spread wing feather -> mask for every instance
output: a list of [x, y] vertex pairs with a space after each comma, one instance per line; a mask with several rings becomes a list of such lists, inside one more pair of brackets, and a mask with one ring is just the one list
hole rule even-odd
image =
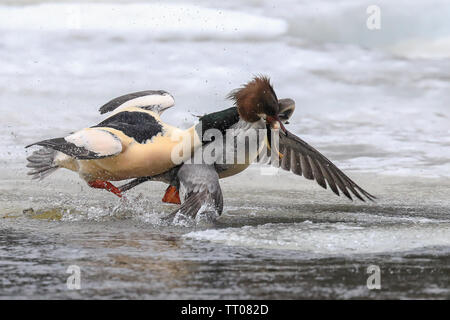
[[138, 107], [147, 110], [153, 111], [160, 114], [165, 110], [175, 105], [174, 97], [169, 93], [165, 91], [161, 90], [147, 90], [123, 95], [112, 100], [100, 107], [99, 112], [102, 114], [110, 112], [115, 110], [119, 108], [134, 107]]
[[[359, 186], [322, 154], [303, 140], [288, 131], [287, 134], [279, 133], [279, 152], [284, 155], [276, 166], [280, 167], [285, 170], [290, 171], [297, 175], [303, 175], [306, 179], [314, 180], [321, 186], [326, 189], [328, 185], [333, 192], [339, 196], [341, 192], [352, 201], [352, 194], [363, 202], [366, 198], [372, 201], [377, 198], [366, 191]], [[267, 162], [274, 165], [275, 161], [273, 161], [269, 158]], [[266, 154], [261, 160], [267, 159], [268, 157]]]
[[61, 152], [77, 159], [83, 160], [98, 159], [113, 156], [119, 154], [122, 150], [122, 145], [120, 140], [117, 136], [110, 132], [105, 130], [94, 128], [90, 128], [81, 130], [63, 138], [57, 138], [40, 141], [27, 146], [27, 148], [34, 145], [37, 145], [52, 149]]

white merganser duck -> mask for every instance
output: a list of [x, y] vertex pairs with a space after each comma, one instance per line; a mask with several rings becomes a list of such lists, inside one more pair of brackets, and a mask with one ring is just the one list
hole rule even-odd
[[[227, 129], [240, 129], [243, 137], [247, 130], [262, 129], [281, 129], [282, 133], [279, 136], [279, 153], [281, 157], [280, 161], [271, 162], [269, 158], [271, 164], [311, 180], [315, 179], [318, 184], [326, 189], [328, 185], [335, 194], [339, 196], [340, 191], [352, 201], [352, 194], [362, 201], [366, 198], [372, 201], [376, 198], [361, 188], [348, 177], [330, 161], [318, 151], [299, 138], [285, 129], [283, 122], [287, 122], [295, 107], [293, 100], [289, 99], [278, 100], [267, 76], [256, 77], [241, 88], [235, 90], [228, 96], [235, 101], [235, 107], [202, 116], [198, 126], [203, 132], [211, 128], [223, 131]], [[194, 217], [201, 211], [216, 217], [222, 213], [223, 207], [223, 199], [219, 179], [239, 173], [264, 154], [267, 149], [264, 145], [251, 155], [246, 148], [246, 164], [222, 164], [224, 154], [217, 154], [215, 163], [190, 164], [186, 163], [175, 167], [165, 173], [151, 177], [141, 177], [119, 188], [123, 192], [145, 181], [151, 180], [162, 181], [170, 184], [163, 201], [183, 204], [168, 217], [173, 217], [178, 213], [189, 216]], [[239, 130], [236, 139], [239, 143]], [[236, 143], [235, 149], [231, 151], [236, 153]]]
[[160, 91], [143, 91], [125, 95], [112, 100], [100, 108], [101, 114], [114, 111], [110, 116], [100, 123], [92, 127], [83, 129], [64, 137], [45, 140], [28, 145], [26, 148], [36, 145], [44, 147], [36, 151], [26, 159], [30, 162], [26, 165], [33, 170], [28, 173], [35, 179], [42, 179], [59, 168], [65, 168], [76, 172], [87, 182], [90, 187], [105, 189], [121, 197], [120, 190], [109, 182], [146, 176], [152, 176], [164, 173], [176, 165], [171, 159], [171, 149], [181, 141], [173, 138], [173, 136], [181, 137], [195, 135], [194, 127], [187, 130], [180, 130], [161, 121], [160, 116], [163, 112], [174, 105], [174, 99], [168, 92]]

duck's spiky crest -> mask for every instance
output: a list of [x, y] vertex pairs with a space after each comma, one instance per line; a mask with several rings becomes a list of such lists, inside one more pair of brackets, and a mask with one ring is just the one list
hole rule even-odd
[[243, 86], [232, 91], [228, 94], [227, 98], [233, 100], [235, 105], [238, 109], [239, 114], [242, 119], [249, 122], [254, 122], [259, 120], [260, 118], [259, 114], [267, 113], [268, 110], [265, 110], [270, 103], [275, 103], [277, 106], [277, 98], [274, 90], [270, 82], [270, 78], [264, 75], [257, 75], [253, 79]]

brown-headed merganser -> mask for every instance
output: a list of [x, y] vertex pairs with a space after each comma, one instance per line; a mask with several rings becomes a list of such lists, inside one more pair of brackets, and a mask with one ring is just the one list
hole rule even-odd
[[[333, 192], [339, 196], [341, 192], [352, 201], [352, 194], [362, 201], [366, 198], [372, 201], [376, 198], [360, 187], [347, 176], [329, 160], [318, 151], [298, 137], [289, 132], [284, 126], [296, 107], [292, 99], [279, 100], [268, 78], [260, 75], [242, 87], [231, 92], [229, 97], [234, 101], [235, 107], [202, 116], [196, 126], [196, 132], [200, 135], [210, 129], [215, 129], [223, 132], [229, 129], [234, 129], [234, 148], [230, 151], [236, 155], [238, 143], [244, 143], [249, 130], [267, 129], [268, 137], [273, 129], [280, 129], [278, 151], [281, 159], [274, 161], [269, 156], [269, 162], [273, 165], [315, 181], [326, 190], [327, 184]], [[222, 160], [230, 150], [224, 147], [222, 152], [217, 152], [213, 163], [194, 163], [195, 152], [204, 152], [205, 148], [196, 150], [190, 160], [159, 175], [138, 178], [118, 188], [123, 192], [145, 181], [151, 180], [169, 183], [163, 202], [181, 203], [180, 207], [168, 217], [175, 217], [177, 213], [192, 217], [196, 217], [199, 211], [215, 218], [223, 212], [223, 199], [219, 179], [236, 174], [244, 170], [254, 161], [264, 157], [270, 147], [270, 141], [265, 139], [266, 143], [260, 143], [256, 151], [251, 152], [246, 147], [245, 163], [226, 163]], [[208, 142], [204, 142], [203, 147], [207, 146]]]

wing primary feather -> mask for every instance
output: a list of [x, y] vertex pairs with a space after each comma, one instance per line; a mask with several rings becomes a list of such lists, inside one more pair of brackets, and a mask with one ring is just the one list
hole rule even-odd
[[321, 171], [316, 162], [313, 158], [308, 155], [308, 157], [309, 163], [312, 169], [313, 174], [316, 181], [319, 185], [325, 189], [327, 189], [327, 186], [325, 180]]
[[359, 199], [365, 203], [365, 199], [356, 191], [358, 190], [371, 201], [374, 201], [373, 198], [376, 198], [361, 188], [351, 179], [343, 173], [340, 169], [335, 166], [334, 167], [335, 171], [334, 173], [341, 182]]
[[302, 175], [308, 179], [315, 179], [319, 185], [325, 188], [327, 183], [335, 194], [339, 196], [341, 191], [348, 199], [353, 200], [351, 193], [361, 201], [365, 201], [366, 198], [374, 202], [375, 197], [360, 187], [354, 182], [329, 160], [318, 151], [298, 137], [289, 132], [285, 135], [280, 135], [280, 149], [285, 146], [291, 150], [290, 157], [290, 170], [295, 174]]
[[286, 147], [283, 147], [281, 151], [280, 149], [280, 153], [284, 155], [283, 156], [281, 160], [281, 168], [285, 170], [289, 171], [291, 167], [291, 158], [290, 160], [291, 149]]
[[102, 157], [96, 153], [88, 150], [83, 147], [79, 147], [74, 144], [67, 141], [63, 138], [56, 138], [52, 139], [46, 140], [31, 144], [27, 148], [34, 145], [37, 145], [53, 149], [74, 157], [78, 159], [97, 159]]
[[376, 198], [378, 197], [374, 196], [358, 186], [356, 186], [357, 189], [367, 197], [370, 201], [374, 202]]
[[365, 202], [365, 199], [362, 197], [361, 196], [355, 189], [352, 185], [352, 184], [347, 181], [347, 186], [354, 195], [359, 199], [364, 202]]
[[56, 168], [58, 166], [45, 166], [47, 167], [37, 168], [34, 170], [27, 172], [27, 175], [35, 175], [46, 171], [50, 169]]
[[306, 155], [300, 154], [299, 153], [303, 175], [306, 179], [313, 180], [314, 178], [311, 166], [310, 165]]
[[291, 169], [294, 174], [301, 176], [302, 174], [302, 168], [299, 154], [295, 153], [294, 150], [292, 150], [291, 155]]
[[208, 195], [206, 190], [202, 190], [201, 192], [195, 193], [190, 194], [187, 199], [175, 212], [175, 213], [179, 212], [184, 215], [194, 218], [200, 209], [202, 205], [205, 201], [205, 199]]
[[348, 199], [353, 200], [345, 185], [338, 174], [337, 174], [331, 169], [335, 169], [333, 168], [328, 168], [330, 169], [329, 171], [332, 176], [333, 176], [333, 180], [334, 180], [341, 191]]
[[338, 196], [340, 196], [339, 190], [336, 185], [326, 166], [322, 165], [319, 161], [318, 163], [322, 172], [332, 191]]

